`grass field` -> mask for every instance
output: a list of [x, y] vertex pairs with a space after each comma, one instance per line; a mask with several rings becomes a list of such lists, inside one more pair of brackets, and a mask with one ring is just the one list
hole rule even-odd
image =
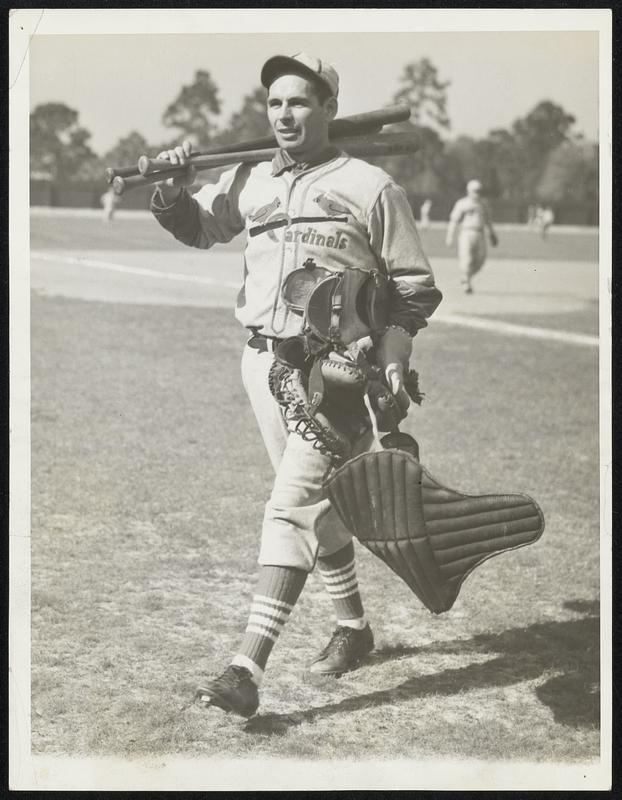
[[[200, 286], [171, 281], [157, 296], [135, 288], [145, 276], [128, 276], [46, 263], [38, 265], [32, 298], [32, 748], [39, 753], [140, 756], [174, 754], [262, 758], [268, 756], [305, 759], [440, 758], [588, 762], [599, 756], [599, 533], [597, 348], [493, 333], [434, 321], [416, 340], [416, 361], [426, 398], [403, 427], [419, 439], [423, 464], [442, 482], [464, 492], [522, 491], [531, 494], [543, 508], [547, 527], [539, 543], [489, 561], [468, 578], [452, 611], [433, 617], [386, 567], [359, 546], [359, 577], [366, 608], [377, 638], [377, 649], [361, 669], [338, 680], [311, 678], [304, 669], [332, 631], [332, 611], [318, 576], [312, 575], [269, 663], [259, 713], [249, 722], [189, 705], [197, 680], [225, 666], [243, 631], [255, 576], [259, 523], [271, 482], [271, 470], [240, 383], [239, 362], [244, 336], [227, 305], [234, 295], [229, 288], [203, 304]], [[544, 244], [530, 234], [505, 232], [499, 251], [481, 276], [478, 313], [522, 325], [597, 334], [598, 305], [581, 287], [596, 258], [594, 235], [554, 235]], [[89, 254], [107, 262], [124, 253], [128, 264], [195, 275], [195, 263], [148, 220], [104, 226], [97, 220], [32, 218], [31, 247], [42, 254]], [[521, 302], [519, 259], [558, 264], [544, 301]], [[435, 237], [428, 250], [447, 281], [449, 304], [461, 301], [451, 290], [451, 274]], [[237, 248], [214, 254], [205, 274], [215, 275]], [[517, 299], [509, 314], [502, 297], [515, 290]]]
[[[152, 220], [143, 214], [118, 214], [111, 226], [102, 225], [99, 215], [60, 217], [43, 213], [33, 216], [31, 243], [33, 248], [37, 247], [78, 249], [82, 245], [89, 249], [113, 250], [117, 249], [150, 250], [154, 249], [182, 251], [186, 248], [161, 229], [153, 227]], [[553, 259], [568, 261], [598, 261], [598, 234], [596, 229], [587, 228], [574, 233], [563, 233], [552, 228], [547, 239], [543, 240], [531, 230], [517, 226], [499, 226], [499, 246], [493, 252], [496, 258]], [[445, 228], [435, 223], [430, 229], [421, 233], [429, 257], [449, 255], [445, 244]], [[238, 237], [231, 243], [219, 246], [220, 250], [240, 252], [244, 245], [243, 237]]]

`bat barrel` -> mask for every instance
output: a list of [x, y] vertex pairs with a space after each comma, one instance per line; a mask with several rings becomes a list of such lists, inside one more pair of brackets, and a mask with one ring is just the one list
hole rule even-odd
[[419, 149], [420, 143], [418, 135], [413, 132], [390, 134], [381, 134], [375, 137], [357, 137], [340, 142], [340, 147], [352, 156], [364, 158], [397, 155], [405, 155], [414, 153]]
[[411, 108], [403, 103], [392, 106], [334, 120], [329, 124], [329, 137], [334, 138], [344, 138], [374, 132], [374, 128], [379, 129], [386, 125], [405, 121], [410, 118]]

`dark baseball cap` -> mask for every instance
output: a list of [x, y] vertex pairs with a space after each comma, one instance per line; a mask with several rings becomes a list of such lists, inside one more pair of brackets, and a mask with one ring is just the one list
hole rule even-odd
[[337, 97], [339, 89], [339, 75], [333, 66], [327, 62], [303, 53], [299, 53], [292, 56], [286, 56], [278, 55], [270, 58], [264, 65], [261, 72], [261, 83], [267, 89], [275, 79], [281, 75], [291, 73], [300, 75], [307, 78], [321, 82], [327, 86], [331, 92], [332, 96]]

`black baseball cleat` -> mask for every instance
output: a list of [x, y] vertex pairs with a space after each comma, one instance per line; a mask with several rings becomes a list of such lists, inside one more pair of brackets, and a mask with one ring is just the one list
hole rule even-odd
[[334, 632], [327, 646], [309, 667], [311, 673], [325, 675], [339, 676], [344, 673], [354, 670], [359, 666], [364, 657], [374, 649], [374, 638], [370, 627], [368, 623], [364, 628], [360, 630], [344, 626], [338, 626]]
[[229, 665], [222, 675], [197, 688], [195, 698], [198, 702], [206, 706], [215, 706], [222, 709], [226, 712], [233, 712], [244, 717], [251, 717], [256, 711], [259, 705], [258, 689], [252, 678], [252, 673], [245, 667], [234, 665]]

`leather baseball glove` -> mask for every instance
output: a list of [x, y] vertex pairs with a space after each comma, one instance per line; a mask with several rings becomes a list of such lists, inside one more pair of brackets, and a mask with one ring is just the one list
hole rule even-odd
[[[307, 355], [303, 337], [292, 337], [279, 344], [269, 376], [270, 390], [280, 406], [289, 431], [302, 436], [323, 453], [331, 455], [335, 464], [343, 462], [351, 457], [353, 445], [367, 431], [375, 425], [378, 431], [394, 431], [405, 416], [408, 405], [392, 395], [382, 368], [370, 362], [362, 350], [353, 359], [335, 352], [313, 357]], [[421, 402], [416, 373], [411, 370], [405, 383], [416, 403]], [[370, 416], [370, 408], [374, 416], [373, 422]]]

